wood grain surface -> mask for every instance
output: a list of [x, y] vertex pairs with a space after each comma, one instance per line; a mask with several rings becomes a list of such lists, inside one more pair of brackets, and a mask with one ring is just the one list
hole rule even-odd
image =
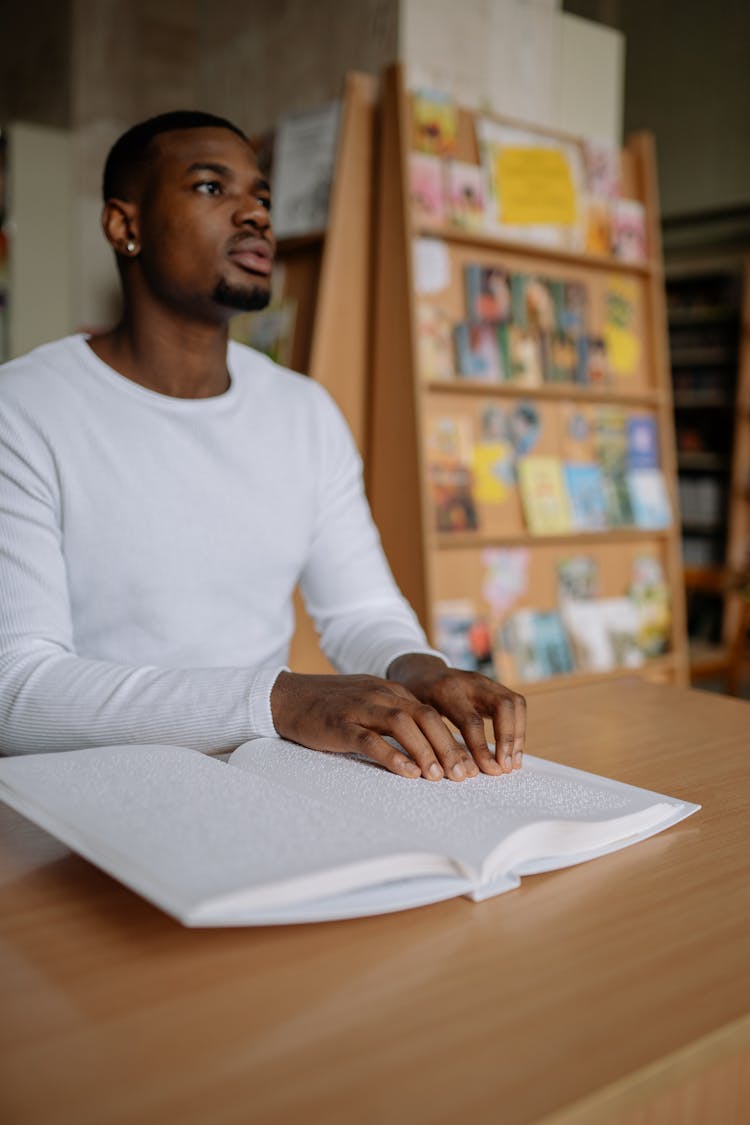
[[577, 868], [526, 878], [520, 889], [478, 905], [461, 899], [396, 915], [301, 927], [194, 931], [184, 929], [0, 804], [0, 1119], [4, 1125], [115, 1125], [258, 1123], [416, 1123], [626, 1122], [630, 1125], [746, 1121], [750, 1089], [750, 704], [683, 689], [623, 680], [534, 697], [529, 704], [531, 752], [703, 804], [702, 812], [652, 840]]

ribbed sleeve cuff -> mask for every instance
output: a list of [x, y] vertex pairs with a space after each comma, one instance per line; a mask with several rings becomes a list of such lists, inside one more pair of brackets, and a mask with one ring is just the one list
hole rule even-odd
[[448, 667], [452, 666], [445, 654], [435, 649], [421, 647], [412, 645], [395, 652], [395, 654], [389, 657], [384, 675], [387, 678], [392, 664], [402, 656], [416, 654], [436, 657], [442, 660]]
[[251, 680], [248, 703], [249, 719], [251, 731], [251, 737], [279, 737], [273, 721], [270, 699], [272, 689], [279, 674], [290, 669], [284, 665], [279, 667], [263, 668]]

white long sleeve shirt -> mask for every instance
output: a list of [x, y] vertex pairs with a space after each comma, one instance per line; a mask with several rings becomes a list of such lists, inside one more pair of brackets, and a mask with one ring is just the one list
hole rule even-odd
[[293, 628], [292, 592], [298, 581], [330, 661], [342, 671], [383, 675], [398, 654], [430, 650], [414, 615], [394, 584], [363, 494], [360, 461], [345, 423], [327, 393], [315, 382], [281, 368], [251, 349], [229, 344], [230, 388], [224, 395], [206, 399], [179, 399], [152, 392], [118, 374], [95, 356], [82, 335], [44, 346], [0, 368], [0, 751], [20, 753], [122, 742], [176, 742], [202, 750], [226, 750], [253, 736], [274, 734], [269, 693], [286, 661]]

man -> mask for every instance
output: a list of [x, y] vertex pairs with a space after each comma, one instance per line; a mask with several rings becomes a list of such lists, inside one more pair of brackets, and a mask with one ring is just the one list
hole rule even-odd
[[[226, 750], [253, 736], [277, 734], [317, 750], [361, 752], [404, 777], [463, 779], [480, 771], [498, 774], [521, 765], [525, 715], [523, 698], [481, 676], [452, 669], [428, 645], [412, 613], [393, 583], [363, 496], [359, 459], [339, 413], [320, 386], [227, 339], [231, 315], [267, 304], [274, 251], [269, 192], [247, 139], [233, 124], [210, 115], [177, 112], [135, 126], [115, 144], [105, 165], [103, 229], [117, 257], [124, 298], [122, 320], [112, 331], [90, 339], [78, 335], [43, 347], [3, 367], [0, 382], [0, 747], [8, 754], [124, 742], [175, 742], [208, 751]], [[284, 668], [293, 626], [291, 593], [299, 581], [329, 658], [345, 675], [301, 676]], [[497, 758], [487, 749], [483, 718], [495, 724]], [[466, 748], [453, 737], [442, 715], [460, 729]], [[391, 735], [409, 754], [395, 750], [385, 737]]]

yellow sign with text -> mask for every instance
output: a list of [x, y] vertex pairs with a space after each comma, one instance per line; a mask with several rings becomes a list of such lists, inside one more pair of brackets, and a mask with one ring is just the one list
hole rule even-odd
[[575, 225], [577, 218], [577, 197], [568, 161], [561, 149], [540, 147], [503, 147], [497, 149], [494, 160], [495, 182], [498, 192], [498, 221], [511, 225]]

